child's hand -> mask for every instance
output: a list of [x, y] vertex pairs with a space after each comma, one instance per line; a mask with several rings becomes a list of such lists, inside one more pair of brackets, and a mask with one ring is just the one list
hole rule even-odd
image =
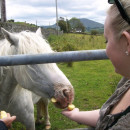
[[8, 128], [10, 128], [12, 124], [12, 123], [16, 118], [16, 116], [10, 116], [9, 112], [8, 114], [7, 112], [7, 117], [5, 117], [2, 119], [0, 120], [3, 121]]
[[71, 111], [70, 111], [67, 109], [63, 110], [62, 113], [62, 114], [72, 120], [75, 120], [75, 116], [79, 113], [79, 109], [77, 108], [75, 108]]

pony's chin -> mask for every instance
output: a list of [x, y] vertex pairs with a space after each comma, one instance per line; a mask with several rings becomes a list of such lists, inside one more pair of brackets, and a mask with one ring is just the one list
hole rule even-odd
[[62, 103], [59, 102], [55, 102], [57, 103], [54, 103], [55, 107], [62, 109], [64, 109], [68, 107], [69, 103], [60, 104]]

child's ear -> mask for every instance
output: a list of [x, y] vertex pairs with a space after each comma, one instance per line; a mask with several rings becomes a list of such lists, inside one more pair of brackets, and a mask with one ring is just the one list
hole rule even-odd
[[125, 37], [127, 41], [126, 40], [127, 44], [126, 52], [127, 50], [130, 55], [130, 33], [126, 31], [122, 31], [124, 32], [122, 33], [124, 37]]

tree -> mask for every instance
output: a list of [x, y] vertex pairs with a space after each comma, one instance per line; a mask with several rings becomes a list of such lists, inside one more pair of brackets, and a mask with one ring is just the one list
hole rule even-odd
[[74, 17], [72, 18], [71, 18], [69, 22], [71, 26], [72, 31], [74, 32], [78, 30], [81, 30], [81, 32], [85, 32], [86, 29], [82, 22], [81, 23], [80, 19]]
[[2, 22], [6, 22], [6, 4], [5, 0], [0, 0], [1, 8], [1, 20]]
[[99, 32], [96, 30], [91, 30], [91, 35], [97, 35]]
[[71, 28], [71, 26], [68, 19], [66, 19], [66, 23], [67, 33], [70, 32]]
[[14, 19], [10, 19], [10, 20], [7, 21], [9, 22], [14, 22], [15, 20]]
[[58, 24], [61, 30], [65, 33], [71, 32], [70, 31], [70, 25], [68, 20], [64, 21], [64, 19], [60, 19], [62, 20], [59, 20]]
[[64, 33], [67, 32], [66, 23], [64, 20], [59, 20], [58, 24], [60, 28], [60, 31], [61, 29]]

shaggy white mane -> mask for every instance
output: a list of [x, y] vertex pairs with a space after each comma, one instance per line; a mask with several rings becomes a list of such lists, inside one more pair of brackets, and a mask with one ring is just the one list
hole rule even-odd
[[[52, 53], [53, 51], [47, 41], [37, 34], [32, 32], [23, 31], [23, 32], [17, 34], [13, 34], [18, 37], [19, 41], [18, 46], [14, 47], [16, 46], [10, 44], [8, 40], [6, 39], [0, 41], [0, 55], [3, 56], [9, 55], [26, 54], [30, 54], [47, 53]], [[26, 78], [26, 76], [30, 77], [31, 78], [30, 74], [27, 74], [27, 70], [25, 69], [31, 69], [32, 71], [36, 71], [29, 65], [25, 66], [27, 67], [23, 66], [18, 66], [19, 68], [19, 74], [27, 75], [24, 77]], [[45, 65], [44, 63], [45, 71], [48, 67], [48, 69], [53, 70], [57, 70], [56, 64], [47, 64]], [[0, 67], [0, 74], [1, 78], [3, 74], [3, 70], [7, 69], [11, 69], [11, 67], [7, 66], [3, 67]], [[14, 53], [18, 52], [17, 53], [17, 54]], [[16, 50], [17, 47], [17, 52]], [[39, 64], [38, 66], [40, 66]]]
[[21, 32], [19, 35], [19, 54], [33, 54], [44, 53], [48, 53], [53, 52], [50, 46], [47, 41], [40, 36], [35, 33], [29, 32], [23, 31], [25, 32]]
[[[23, 32], [17, 34], [13, 34], [17, 36], [19, 40], [18, 47], [18, 52], [16, 53], [21, 54], [31, 54], [46, 53], [53, 52], [50, 46], [47, 41], [37, 34], [32, 32], [23, 31]], [[5, 39], [6, 40], [1, 40], [0, 43], [0, 53], [1, 57], [3, 55], [14, 55], [15, 51], [15, 47], [12, 45], [11, 47], [11, 44]]]

